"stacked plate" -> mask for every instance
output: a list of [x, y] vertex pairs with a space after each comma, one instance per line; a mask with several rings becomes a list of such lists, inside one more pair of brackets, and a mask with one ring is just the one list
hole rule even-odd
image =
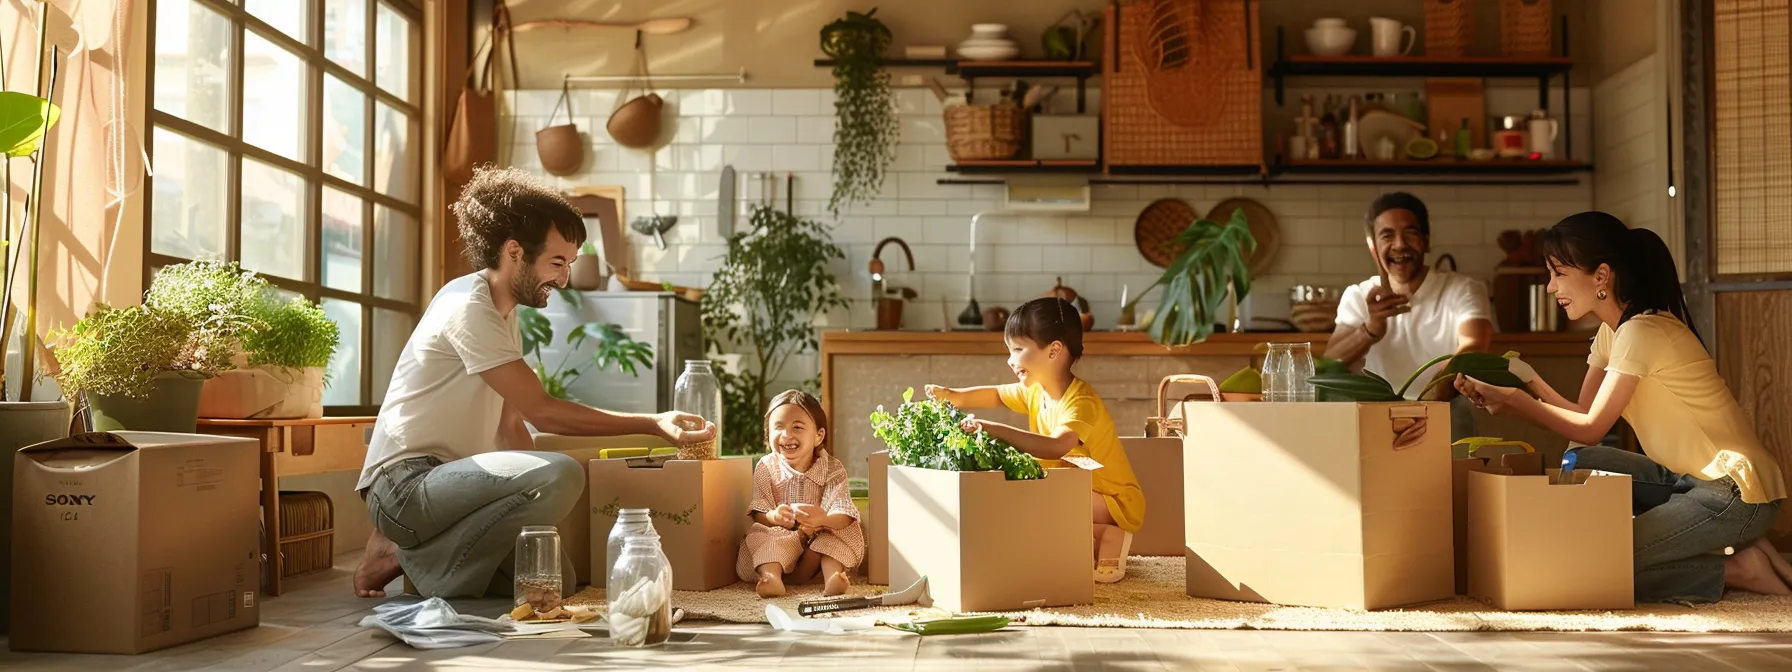
[[1003, 24], [972, 24], [972, 37], [957, 45], [957, 54], [961, 59], [977, 61], [1000, 61], [1015, 58], [1019, 53], [1018, 45], [1006, 37], [1007, 26]]

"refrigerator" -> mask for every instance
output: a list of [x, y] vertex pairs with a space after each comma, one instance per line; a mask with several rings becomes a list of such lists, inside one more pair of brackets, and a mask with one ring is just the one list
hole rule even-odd
[[[553, 342], [542, 346], [541, 358], [552, 366], [564, 360], [568, 367], [579, 366], [585, 371], [568, 385], [568, 396], [578, 402], [605, 410], [636, 413], [656, 413], [672, 410], [674, 386], [686, 360], [703, 358], [703, 342], [698, 303], [671, 292], [579, 292], [581, 299], [576, 307], [557, 292], [550, 295], [548, 306], [540, 311], [553, 327]], [[600, 372], [591, 362], [596, 346], [589, 340], [570, 352], [565, 337], [577, 326], [593, 322], [618, 324], [628, 337], [652, 346], [652, 369], [641, 369], [636, 377], [613, 367]]]

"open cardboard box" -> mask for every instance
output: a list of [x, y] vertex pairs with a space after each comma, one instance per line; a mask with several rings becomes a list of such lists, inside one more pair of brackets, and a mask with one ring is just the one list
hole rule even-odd
[[1093, 603], [1093, 556], [1090, 472], [1079, 468], [1048, 468], [1045, 479], [1009, 481], [1000, 471], [958, 472], [899, 466], [888, 467], [888, 536], [890, 585], [905, 586], [925, 575], [934, 605], [954, 612], [1003, 611]]
[[[582, 464], [599, 458], [602, 450], [620, 448], [659, 448], [671, 446], [664, 438], [650, 435], [630, 435], [603, 437], [579, 437], [537, 433], [532, 435], [535, 444], [533, 450], [562, 453]], [[592, 534], [590, 488], [587, 482], [573, 509], [556, 526], [561, 538], [561, 547], [580, 573], [579, 582], [599, 586], [604, 584], [603, 578], [584, 575], [594, 567], [590, 551]], [[608, 527], [601, 534], [607, 538]]]
[[1634, 608], [1633, 523], [1631, 513], [1631, 479], [1628, 475], [1576, 469], [1564, 483], [1560, 470], [1550, 469], [1546, 475], [1507, 475], [1479, 472], [1468, 473], [1469, 594], [1502, 610], [1581, 610], [1626, 609]]
[[[1182, 468], [1188, 591], [1189, 596], [1301, 606], [1378, 609], [1446, 599], [1453, 597], [1449, 426], [1449, 406], [1438, 402], [1346, 403], [1214, 403], [1198, 401], [1181, 404], [1191, 436], [1185, 437]], [[1396, 427], [1407, 428], [1406, 445], [1396, 446]], [[1415, 441], [1411, 428], [1422, 421], [1427, 429]]]
[[666, 460], [658, 466], [633, 466], [625, 459], [595, 459], [589, 461], [590, 523], [589, 552], [591, 560], [591, 586], [604, 586], [609, 536], [621, 508], [647, 508], [673, 572], [673, 585], [676, 590], [706, 591], [737, 583], [736, 559], [747, 528], [753, 492], [753, 460], [741, 456], [713, 460]]
[[[1477, 472], [1505, 475], [1544, 475], [1544, 455], [1533, 450], [1482, 457], [1473, 456], [1476, 450], [1471, 448], [1468, 458], [1452, 460], [1453, 535], [1455, 590], [1458, 595], [1468, 595], [1468, 478], [1470, 473]], [[1488, 443], [1488, 447], [1514, 445], [1529, 449], [1529, 445], [1521, 442]]]
[[1180, 556], [1184, 554], [1183, 447], [1183, 439], [1168, 437], [1125, 437], [1120, 440], [1146, 498], [1145, 521], [1134, 535], [1131, 547], [1131, 556]]

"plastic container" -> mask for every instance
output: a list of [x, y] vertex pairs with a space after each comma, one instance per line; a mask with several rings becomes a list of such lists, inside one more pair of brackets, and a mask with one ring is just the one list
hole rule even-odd
[[528, 603], [538, 613], [550, 611], [562, 604], [563, 580], [561, 569], [561, 541], [557, 529], [552, 526], [524, 526], [516, 540], [513, 579], [513, 607]]
[[607, 577], [607, 618], [612, 644], [629, 647], [647, 647], [664, 644], [671, 636], [671, 601], [673, 578], [671, 566], [661, 551], [657, 536], [636, 535], [627, 537], [621, 556]]

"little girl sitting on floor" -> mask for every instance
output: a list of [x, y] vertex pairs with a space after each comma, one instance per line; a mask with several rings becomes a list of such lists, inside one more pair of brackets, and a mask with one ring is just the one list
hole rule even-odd
[[754, 473], [753, 523], [741, 545], [736, 570], [742, 580], [756, 582], [760, 597], [784, 596], [786, 579], [800, 583], [812, 581], [819, 567], [825, 580], [825, 595], [843, 595], [849, 587], [847, 572], [862, 562], [866, 546], [844, 464], [825, 451], [828, 432], [826, 415], [816, 397], [795, 389], [774, 396], [766, 416], [767, 443], [771, 453], [757, 463]]

